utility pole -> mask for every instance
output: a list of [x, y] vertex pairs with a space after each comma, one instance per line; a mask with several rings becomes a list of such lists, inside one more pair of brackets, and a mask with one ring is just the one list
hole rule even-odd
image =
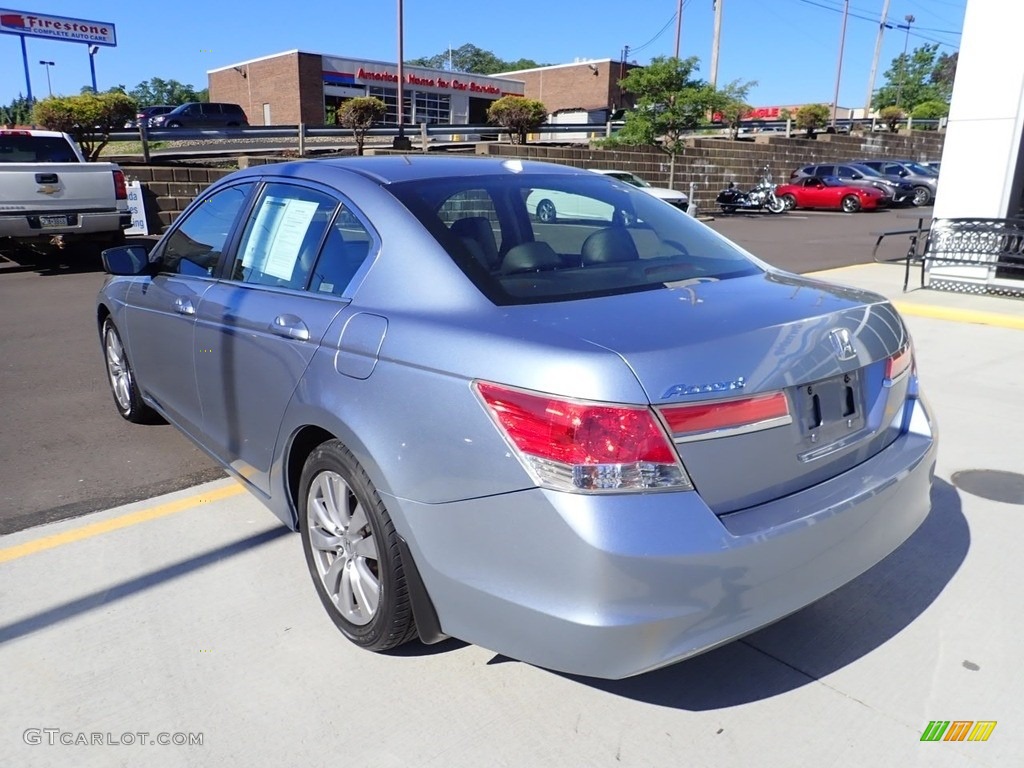
[[[917, 19], [912, 15], [906, 15], [905, 18], [906, 23], [905, 27], [906, 31], [905, 44], [903, 55], [899, 82], [897, 92], [895, 106], [899, 107], [901, 94], [908, 67], [907, 52], [909, 41], [909, 36], [911, 24]], [[902, 29], [905, 25], [897, 25]]]
[[722, 18], [722, 7], [724, 0], [712, 0], [715, 14], [714, 18], [713, 39], [710, 70], [710, 83], [712, 87], [716, 87]]
[[844, 0], [844, 8], [839, 49], [834, 97], [832, 106], [831, 125], [833, 130], [835, 129], [842, 65], [845, 40], [845, 36], [849, 7], [849, 0]]
[[397, 122], [398, 134], [393, 141], [393, 148], [398, 149], [411, 149], [411, 141], [405, 137], [404, 130], [404, 39], [403, 0], [397, 0], [398, 59], [397, 64]]
[[680, 46], [681, 26], [682, 16], [683, 0], [678, 0], [677, 8], [675, 37], [674, 56], [678, 60], [680, 52]]
[[874, 84], [883, 40], [883, 34], [886, 27], [887, 16], [890, 0], [884, 0], [883, 8], [877, 36], [873, 59], [870, 70], [867, 96], [865, 104], [865, 118], [870, 114], [873, 97]]

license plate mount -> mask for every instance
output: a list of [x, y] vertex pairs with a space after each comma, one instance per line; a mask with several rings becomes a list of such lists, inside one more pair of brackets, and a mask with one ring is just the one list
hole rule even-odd
[[66, 227], [71, 225], [70, 219], [68, 215], [39, 215], [40, 228], [49, 228]]
[[859, 371], [853, 371], [849, 373], [801, 386], [798, 391], [797, 402], [800, 423], [806, 446], [817, 448], [828, 446], [862, 430], [866, 421]]

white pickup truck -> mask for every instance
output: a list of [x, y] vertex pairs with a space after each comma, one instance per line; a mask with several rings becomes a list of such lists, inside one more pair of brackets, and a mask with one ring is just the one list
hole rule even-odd
[[132, 226], [124, 174], [115, 163], [88, 163], [73, 139], [65, 133], [39, 130], [0, 130], [0, 245], [6, 241], [44, 248], [61, 247], [77, 242], [87, 242], [109, 247], [124, 242], [124, 229]]

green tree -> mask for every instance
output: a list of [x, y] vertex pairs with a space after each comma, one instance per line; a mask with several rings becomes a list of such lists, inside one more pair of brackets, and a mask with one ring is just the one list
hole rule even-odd
[[411, 66], [418, 66], [436, 69], [449, 69], [453, 71], [486, 75], [545, 66], [530, 59], [521, 58], [513, 61], [502, 60], [493, 53], [467, 43], [458, 48], [444, 51], [433, 56], [416, 58], [404, 62]]
[[[911, 117], [915, 120], [937, 120], [947, 117], [949, 113], [949, 104], [942, 101], [930, 101], [923, 102], [914, 107], [911, 113]], [[922, 127], [915, 124], [915, 128]]]
[[36, 103], [33, 112], [34, 122], [47, 129], [60, 131], [70, 134], [79, 145], [88, 160], [96, 160], [101, 150], [109, 141], [109, 132], [121, 130], [127, 121], [134, 118], [137, 108], [136, 102], [129, 96], [118, 90], [114, 90], [99, 94], [92, 93], [90, 88], [89, 92], [78, 95], [49, 97]]
[[752, 81], [743, 82], [737, 79], [733, 81], [718, 91], [717, 96], [719, 102], [715, 107], [715, 112], [722, 117], [722, 121], [729, 127], [732, 140], [737, 138], [742, 119], [751, 111], [752, 107], [748, 101], [749, 91], [759, 83]]
[[626, 112], [622, 129], [607, 141], [605, 145], [655, 145], [670, 156], [669, 187], [674, 184], [676, 155], [682, 150], [684, 133], [704, 123], [707, 114], [713, 111], [721, 101], [715, 89], [708, 83], [692, 76], [699, 66], [697, 56], [681, 60], [673, 57], [654, 57], [648, 66], [633, 68], [619, 83], [620, 87], [635, 95], [635, 108]]
[[892, 60], [891, 66], [885, 73], [886, 83], [875, 92], [872, 102], [873, 109], [879, 110], [888, 106], [899, 106], [911, 110], [918, 104], [928, 101], [940, 101], [949, 102], [956, 68], [955, 55], [938, 57], [938, 44], [926, 44], [907, 54], [901, 54]]
[[344, 102], [336, 109], [335, 120], [337, 124], [352, 130], [356, 143], [356, 155], [363, 155], [365, 139], [368, 130], [377, 122], [383, 119], [387, 110], [385, 102], [376, 97], [357, 97]]
[[20, 94], [7, 105], [0, 108], [0, 126], [28, 125], [32, 123], [32, 118], [33, 102]]
[[889, 131], [894, 132], [898, 131], [900, 123], [906, 119], [906, 113], [899, 107], [894, 105], [882, 108], [879, 112], [879, 116], [883, 123], [887, 125]]
[[806, 105], [798, 109], [795, 116], [795, 121], [796, 127], [805, 130], [808, 137], [813, 136], [816, 129], [823, 127], [829, 121], [831, 114], [831, 110], [827, 105], [818, 103]]
[[547, 111], [543, 103], [539, 101], [518, 96], [505, 96], [495, 101], [488, 107], [487, 114], [489, 122], [500, 124], [509, 134], [512, 144], [525, 144], [529, 132], [534, 131], [542, 125], [547, 118]]
[[148, 80], [142, 81], [134, 88], [127, 92], [134, 99], [140, 107], [156, 105], [177, 105], [195, 101], [208, 101], [208, 90], [196, 91], [191, 84], [183, 84], [173, 79], [168, 80], [155, 77]]

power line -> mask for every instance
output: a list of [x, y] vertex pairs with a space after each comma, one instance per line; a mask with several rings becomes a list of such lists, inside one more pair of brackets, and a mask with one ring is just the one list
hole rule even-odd
[[[628, 49], [632, 54], [642, 50], [652, 44], [661, 37], [670, 26], [675, 22], [677, 14], [674, 12], [665, 24], [657, 34], [645, 43], [637, 47], [627, 46]], [[691, 0], [684, 0], [683, 5], [684, 10], [688, 6]]]
[[[917, 38], [943, 46], [956, 49], [958, 45], [947, 40], [943, 40], [928, 36], [915, 33], [910, 33]], [[797, 0], [805, 4], [842, 14], [843, 10], [841, 8], [823, 4], [814, 0]], [[851, 11], [848, 16], [862, 20], [868, 21], [875, 25], [881, 24], [881, 20], [879, 16], [865, 16]], [[906, 25], [894, 24], [886, 22], [884, 26], [888, 29], [905, 29]], [[958, 35], [961, 33], [949, 31], [948, 34], [954, 34]]]

